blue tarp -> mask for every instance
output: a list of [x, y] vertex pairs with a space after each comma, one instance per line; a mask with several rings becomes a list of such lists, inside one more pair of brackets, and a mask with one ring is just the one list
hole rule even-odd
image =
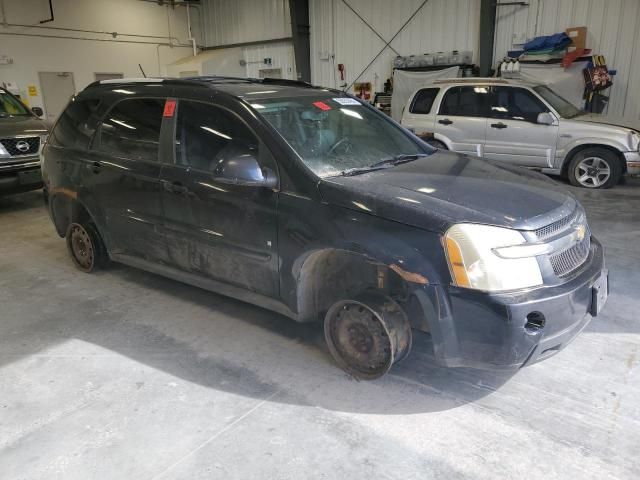
[[523, 48], [525, 52], [544, 50], [550, 51], [555, 50], [563, 49], [571, 43], [571, 39], [563, 32], [547, 36], [542, 36], [536, 37], [532, 40], [524, 44]]

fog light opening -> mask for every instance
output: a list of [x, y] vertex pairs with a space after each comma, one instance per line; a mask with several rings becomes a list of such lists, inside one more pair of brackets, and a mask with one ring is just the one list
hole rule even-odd
[[531, 312], [526, 317], [527, 321], [525, 324], [525, 330], [530, 333], [535, 333], [544, 328], [545, 322], [545, 318], [543, 314], [539, 312]]

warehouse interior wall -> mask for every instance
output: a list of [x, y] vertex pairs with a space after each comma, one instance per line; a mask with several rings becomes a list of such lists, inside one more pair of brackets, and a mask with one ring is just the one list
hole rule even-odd
[[[160, 6], [156, 3], [126, 0], [53, 0], [55, 21], [39, 24], [50, 17], [48, 0], [27, 0], [13, 1], [1, 0], [0, 37], [0, 82], [11, 82], [18, 86], [21, 97], [31, 106], [44, 107], [38, 72], [72, 72], [76, 93], [95, 80], [95, 73], [120, 73], [127, 77], [142, 77], [138, 64], [141, 64], [147, 76], [165, 75], [168, 64], [193, 53], [188, 41], [186, 7]], [[191, 13], [196, 33], [199, 25], [197, 9], [192, 9]], [[116, 36], [110, 33], [79, 32], [65, 29], [77, 29], [104, 32], [117, 32]], [[6, 24], [20, 24], [28, 26], [10, 26]], [[55, 27], [50, 30], [38, 27]]]
[[[609, 91], [610, 99], [606, 114], [631, 119], [640, 119], [640, 90], [637, 85], [640, 79], [640, 0], [528, 0], [528, 6], [497, 6], [496, 29], [494, 48], [494, 64], [498, 62], [505, 56], [507, 51], [517, 49], [523, 41], [539, 35], [546, 35], [564, 31], [568, 27], [587, 26], [587, 48], [591, 48], [595, 54], [601, 54], [605, 56], [608, 68], [618, 70], [613, 79], [614, 84]], [[499, 0], [500, 4], [507, 0]]]
[[[424, 3], [421, 9], [392, 42], [391, 46], [402, 56], [456, 50], [473, 52], [474, 61], [478, 62], [480, 0], [430, 0], [425, 3], [421, 0], [310, 0], [309, 13], [310, 19], [311, 69], [312, 83], [338, 89], [343, 83], [350, 84], [386, 44], [348, 7], [350, 6], [386, 40], [390, 40], [415, 11]], [[358, 82], [371, 82], [375, 91], [382, 91], [385, 80], [391, 76], [393, 60], [397, 54], [388, 47], [359, 79]], [[345, 66], [345, 79], [341, 80], [337, 67], [338, 63]]]

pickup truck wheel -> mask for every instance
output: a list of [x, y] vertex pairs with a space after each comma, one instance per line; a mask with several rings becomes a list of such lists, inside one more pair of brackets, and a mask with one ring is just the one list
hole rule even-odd
[[618, 157], [612, 152], [603, 148], [595, 147], [582, 150], [575, 154], [570, 163], [568, 169], [568, 175], [570, 183], [575, 186], [590, 188], [610, 188], [618, 183], [622, 175], [622, 166]]
[[376, 293], [365, 293], [353, 299], [340, 300], [331, 306], [326, 315], [324, 325], [325, 337], [331, 354], [341, 368], [358, 379], [371, 380], [383, 376], [393, 365], [406, 357], [411, 349], [412, 338], [410, 325], [402, 308], [390, 298]]
[[108, 261], [106, 249], [94, 225], [90, 223], [83, 224], [77, 223], [71, 223], [68, 228], [66, 234], [66, 241], [69, 252], [74, 263], [78, 269], [86, 273], [91, 272], [105, 265]]

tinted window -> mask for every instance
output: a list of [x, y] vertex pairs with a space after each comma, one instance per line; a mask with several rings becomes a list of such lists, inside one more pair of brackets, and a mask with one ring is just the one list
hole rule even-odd
[[100, 100], [90, 99], [85, 100], [72, 100], [60, 117], [51, 135], [51, 142], [56, 145], [65, 147], [80, 148], [84, 149], [88, 147], [90, 141], [95, 131], [97, 123], [96, 112], [100, 104]]
[[130, 99], [118, 103], [106, 116], [102, 122], [101, 127], [99, 150], [123, 157], [154, 161], [158, 161], [158, 151], [160, 131], [165, 99]]
[[526, 89], [509, 87], [494, 87], [491, 97], [490, 117], [496, 118], [523, 120], [536, 123], [539, 112], [540, 113], [549, 111], [539, 99]]
[[265, 160], [260, 157], [268, 154], [265, 148], [261, 148], [258, 139], [248, 127], [234, 114], [224, 109], [203, 103], [182, 100], [179, 105], [177, 121], [176, 138], [176, 161], [178, 165], [189, 166], [200, 170], [213, 171], [220, 159], [235, 155], [250, 154], [264, 164]]
[[464, 87], [454, 87], [448, 90], [443, 100], [439, 114], [444, 115], [469, 116], [484, 116], [485, 112], [486, 98], [488, 94], [488, 88], [486, 87], [462, 86]]
[[426, 114], [430, 113], [432, 105], [440, 89], [435, 88], [421, 89], [415, 96], [410, 109], [410, 113], [422, 114]]

